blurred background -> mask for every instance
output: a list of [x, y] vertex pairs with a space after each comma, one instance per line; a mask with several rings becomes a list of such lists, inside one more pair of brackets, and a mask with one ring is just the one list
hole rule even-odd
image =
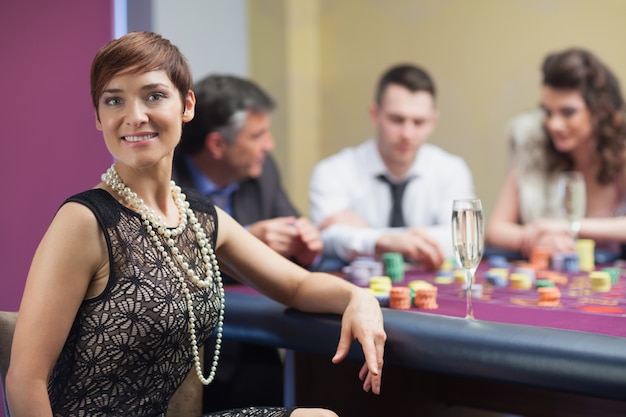
[[0, 91], [4, 94], [0, 106], [0, 174], [4, 184], [0, 216], [0, 310], [18, 309], [30, 260], [57, 207], [70, 195], [95, 185], [111, 162], [96, 126], [89, 94], [89, 65], [98, 48], [111, 39], [131, 30], [153, 30], [174, 41], [189, 59], [195, 79], [214, 72], [238, 74], [256, 80], [277, 99], [278, 107], [273, 118], [273, 132], [278, 145], [275, 152], [289, 194], [303, 214], [308, 212], [307, 182], [314, 163], [346, 146], [356, 145], [373, 134], [367, 113], [379, 75], [390, 66], [400, 62], [414, 62], [427, 68], [438, 86], [439, 125], [430, 141], [466, 159], [473, 173], [477, 191], [488, 217], [507, 169], [506, 124], [513, 115], [538, 105], [540, 86], [540, 64], [547, 53], [575, 45], [591, 49], [613, 69], [622, 82], [626, 79], [626, 24], [626, 0], [178, 0], [58, 0], [25, 0], [0, 4]]

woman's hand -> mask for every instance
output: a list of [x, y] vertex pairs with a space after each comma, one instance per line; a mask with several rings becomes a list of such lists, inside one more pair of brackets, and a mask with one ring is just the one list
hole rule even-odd
[[357, 339], [361, 344], [365, 358], [365, 363], [359, 373], [359, 377], [363, 382], [363, 390], [370, 391], [376, 394], [380, 394], [385, 340], [386, 342], [386, 334], [384, 330], [382, 313], [377, 299], [363, 289], [357, 288], [351, 300], [343, 315], [341, 335], [336, 353], [332, 359], [332, 363], [338, 363], [344, 359], [348, 353], [353, 340]]
[[529, 256], [535, 247], [542, 247], [547, 248], [554, 252], [572, 252], [575, 248], [575, 243], [573, 238], [570, 233], [569, 227], [567, 221], [563, 219], [539, 219], [523, 226], [522, 246], [521, 251], [525, 256]]

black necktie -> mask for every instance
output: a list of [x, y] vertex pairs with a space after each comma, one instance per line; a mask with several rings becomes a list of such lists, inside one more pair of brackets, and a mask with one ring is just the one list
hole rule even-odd
[[382, 181], [387, 183], [390, 188], [392, 196], [392, 208], [389, 221], [389, 227], [406, 227], [402, 211], [402, 200], [403, 194], [407, 184], [410, 180], [410, 178], [406, 179], [402, 182], [396, 183], [391, 182], [384, 174], [380, 174], [377, 178]]

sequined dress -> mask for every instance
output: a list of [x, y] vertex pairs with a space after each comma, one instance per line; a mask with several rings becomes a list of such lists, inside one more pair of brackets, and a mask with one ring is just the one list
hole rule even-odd
[[[190, 370], [193, 364], [188, 328], [188, 309], [179, 283], [148, 236], [139, 215], [122, 205], [105, 190], [95, 189], [72, 196], [65, 202], [77, 202], [86, 206], [94, 213], [104, 234], [109, 255], [110, 277], [103, 293], [82, 303], [61, 353], [53, 370], [48, 387], [54, 416], [132, 416], [143, 417], [164, 416], [169, 400]], [[217, 322], [220, 306], [220, 301], [217, 283], [203, 290], [188, 282], [192, 294], [198, 342], [203, 342], [210, 336]], [[185, 194], [200, 223], [205, 225], [214, 247], [217, 234], [216, 214], [214, 206], [202, 196], [191, 190], [185, 190]], [[194, 269], [204, 273], [198, 246], [193, 231], [188, 227], [177, 238], [176, 245]], [[290, 411], [282, 408], [252, 408], [213, 414], [210, 416], [286, 416]]]

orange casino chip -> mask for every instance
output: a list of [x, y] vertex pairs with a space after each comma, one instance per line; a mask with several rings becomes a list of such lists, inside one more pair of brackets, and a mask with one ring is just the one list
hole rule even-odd
[[408, 287], [391, 287], [389, 295], [389, 304], [390, 308], [395, 309], [410, 309], [411, 305], [411, 301], [410, 290]]
[[537, 289], [539, 297], [538, 301], [538, 305], [547, 307], [552, 306], [559, 306], [561, 294], [560, 291], [557, 287], [541, 287]]
[[415, 290], [414, 303], [415, 307], [425, 309], [434, 309], [438, 308], [436, 301], [437, 291], [437, 287], [433, 286], [431, 287], [418, 288]]
[[549, 269], [550, 261], [552, 253], [550, 249], [542, 247], [535, 247], [532, 251], [530, 257], [530, 263], [536, 270], [540, 270]]

